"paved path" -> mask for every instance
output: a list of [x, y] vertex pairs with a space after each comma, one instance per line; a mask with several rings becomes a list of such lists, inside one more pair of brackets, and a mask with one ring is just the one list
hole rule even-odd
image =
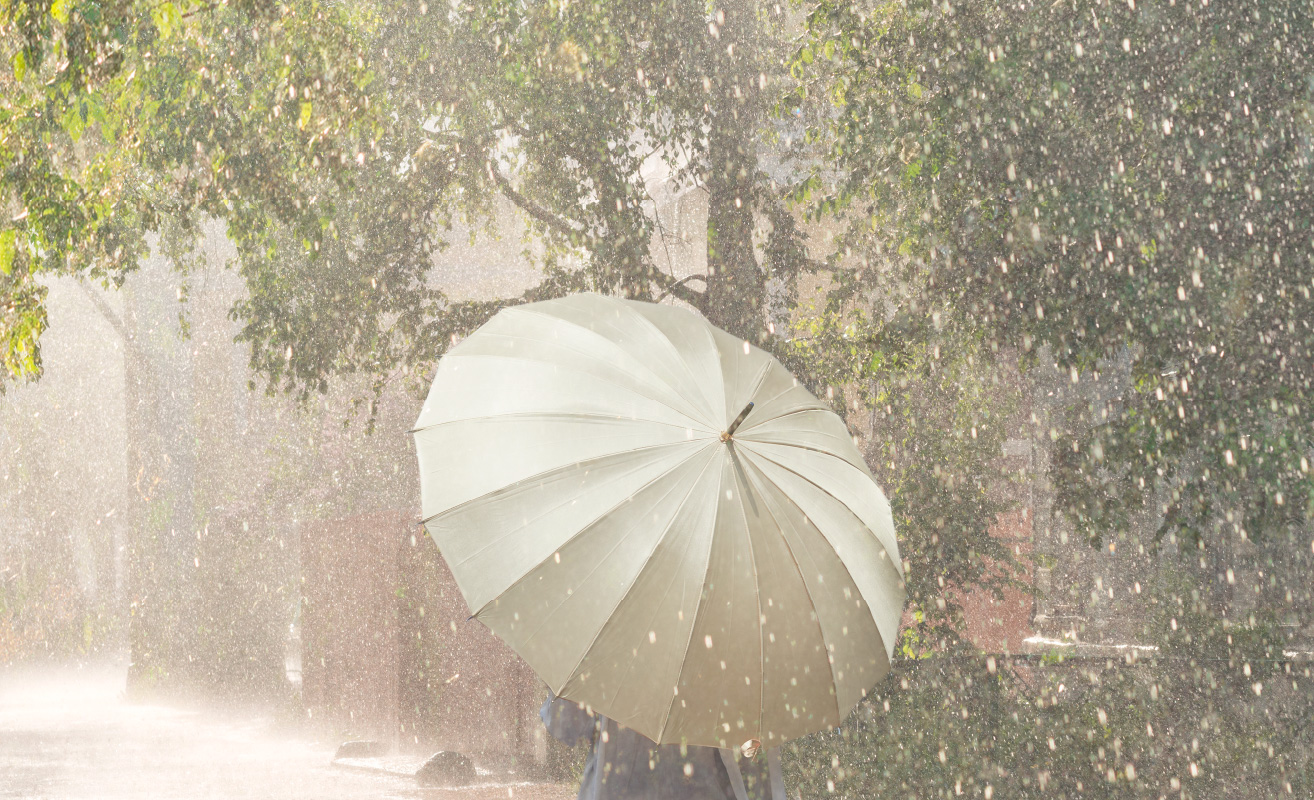
[[306, 800], [371, 800], [389, 798], [412, 800], [568, 800], [575, 795], [570, 787], [552, 785], [498, 784], [460, 789], [421, 789], [408, 777], [331, 767], [332, 748], [279, 729], [272, 719], [233, 714], [220, 718], [208, 713], [122, 703], [123, 675], [121, 671], [60, 669], [37, 672], [0, 671], [0, 798], [39, 798], [53, 800], [167, 800], [171, 798]]

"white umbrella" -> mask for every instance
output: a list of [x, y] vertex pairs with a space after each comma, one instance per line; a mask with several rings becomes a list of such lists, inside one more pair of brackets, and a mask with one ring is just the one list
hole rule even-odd
[[506, 641], [557, 694], [584, 704], [657, 742], [726, 747], [755, 738], [770, 746], [838, 724], [889, 668], [904, 601], [902, 569], [889, 507], [842, 422], [770, 355], [679, 308], [585, 294], [505, 309], [443, 357], [415, 429], [425, 520], [474, 615]]

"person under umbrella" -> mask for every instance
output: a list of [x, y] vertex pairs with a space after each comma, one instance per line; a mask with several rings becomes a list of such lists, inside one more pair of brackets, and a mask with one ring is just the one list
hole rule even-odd
[[[890, 508], [843, 421], [769, 354], [680, 308], [586, 294], [506, 308], [444, 356], [414, 430], [420, 465], [424, 525], [447, 563], [472, 613], [519, 654], [558, 697], [545, 708], [544, 720], [559, 739], [593, 743], [582, 799], [695, 797], [784, 800], [770, 752], [789, 740], [838, 726], [889, 668], [905, 599], [904, 575]], [[732, 748], [751, 753], [764, 745], [766, 755], [737, 759]]]
[[758, 741], [747, 742], [740, 750], [671, 744], [657, 745], [648, 738], [570, 700], [550, 694], [539, 713], [549, 734], [571, 748], [585, 743], [589, 745], [578, 800], [787, 800], [778, 748], [762, 750]]

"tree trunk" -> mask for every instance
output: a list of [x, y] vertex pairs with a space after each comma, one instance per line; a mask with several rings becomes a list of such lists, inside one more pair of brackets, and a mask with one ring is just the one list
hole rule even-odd
[[756, 134], [763, 115], [756, 60], [759, 32], [754, 3], [741, 1], [727, 4], [716, 13], [723, 15], [717, 25], [719, 47], [715, 46], [706, 71], [712, 83], [713, 103], [709, 105], [708, 162], [705, 183], [710, 196], [707, 226], [708, 272], [706, 313], [713, 323], [756, 344], [766, 336], [765, 301], [765, 276], [758, 262], [753, 241], [755, 189], [757, 174]]
[[127, 691], [138, 697], [176, 688], [186, 679], [192, 659], [195, 537], [192, 486], [195, 469], [195, 439], [191, 427], [190, 373], [176, 327], [177, 300], [169, 291], [165, 265], [147, 263], [124, 287], [124, 389], [129, 501], [127, 589], [130, 662]]

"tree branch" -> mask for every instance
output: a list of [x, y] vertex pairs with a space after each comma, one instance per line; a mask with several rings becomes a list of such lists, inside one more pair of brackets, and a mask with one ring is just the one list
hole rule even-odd
[[125, 342], [128, 338], [122, 320], [112, 310], [101, 295], [97, 293], [79, 279], [78, 285], [86, 295], [100, 314], [114, 329]]
[[689, 275], [684, 278], [676, 280], [670, 276], [658, 271], [654, 273], [654, 281], [663, 287], [663, 293], [658, 297], [657, 302], [669, 295], [673, 296], [686, 302], [701, 311], [705, 311], [706, 294], [695, 290], [685, 285], [690, 280], [700, 280], [707, 283], [707, 276], [700, 274]]
[[495, 166], [490, 163], [489, 168], [489, 173], [507, 198], [533, 218], [543, 223], [553, 230], [568, 237], [585, 235], [583, 231], [578, 229], [532, 200], [524, 196], [513, 187], [510, 182]]
[[[506, 197], [522, 210], [551, 229], [567, 237], [582, 236], [586, 239], [585, 246], [591, 248], [592, 238], [578, 228], [522, 194], [513, 187], [507, 177], [501, 173], [493, 162], [488, 163], [488, 172]], [[654, 268], [651, 279], [664, 290], [658, 300], [669, 295], [684, 301], [700, 311], [705, 311], [706, 295], [687, 286], [688, 280], [697, 279], [706, 283], [707, 275], [691, 275], [678, 280]], [[513, 130], [522, 136], [527, 134], [513, 126]], [[654, 215], [656, 211], [656, 203], [654, 199]], [[660, 228], [660, 218], [657, 222]]]
[[195, 15], [216, 9], [225, 4], [220, 0], [203, 5], [179, 15], [181, 19], [186, 19]]

